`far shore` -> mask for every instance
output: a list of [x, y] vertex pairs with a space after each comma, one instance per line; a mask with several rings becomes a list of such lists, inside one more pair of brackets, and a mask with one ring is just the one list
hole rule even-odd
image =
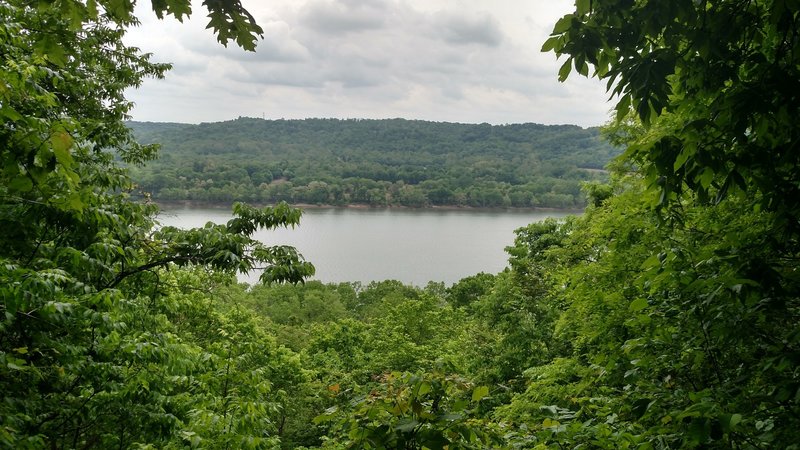
[[[477, 207], [457, 205], [434, 205], [422, 207], [414, 207], [398, 205], [382, 206], [375, 206], [363, 204], [330, 205], [324, 204], [314, 204], [296, 203], [289, 206], [302, 209], [344, 209], [377, 210], [393, 209], [402, 210], [429, 210], [452, 211], [502, 211], [525, 212], [551, 212], [582, 213], [584, 209], [566, 208], [536, 207]], [[163, 210], [186, 208], [231, 209], [233, 203], [195, 201], [191, 200], [177, 201], [151, 200]], [[272, 204], [265, 204], [245, 202], [257, 207], [272, 206]]]

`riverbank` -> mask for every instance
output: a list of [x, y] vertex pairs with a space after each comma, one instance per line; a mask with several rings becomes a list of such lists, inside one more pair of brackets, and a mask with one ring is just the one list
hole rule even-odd
[[[584, 209], [543, 207], [475, 207], [463, 205], [433, 205], [422, 207], [414, 207], [399, 205], [377, 206], [362, 204], [330, 205], [326, 204], [317, 204], [297, 203], [290, 206], [302, 209], [341, 209], [364, 210], [413, 210], [456, 211], [495, 212], [553, 212], [569, 214], [581, 214]], [[196, 201], [192, 200], [176, 201], [153, 200], [160, 208], [165, 210], [195, 208], [230, 210], [233, 203]], [[255, 207], [273, 206], [271, 204], [248, 203]]]

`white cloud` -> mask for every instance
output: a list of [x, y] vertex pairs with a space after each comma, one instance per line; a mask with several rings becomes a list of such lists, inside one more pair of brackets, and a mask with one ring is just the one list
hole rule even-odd
[[496, 0], [490, 5], [481, 0], [272, 0], [268, 6], [252, 0], [246, 3], [266, 32], [255, 53], [244, 52], [232, 44], [223, 48], [206, 28], [201, 5], [195, 5], [195, 18], [182, 25], [173, 20], [158, 21], [145, 8], [139, 13], [144, 25], [130, 33], [127, 41], [155, 55], [154, 60], [174, 62], [174, 69], [165, 80], [147, 80], [141, 89], [128, 92], [137, 105], [132, 115], [138, 120], [191, 122], [225, 120], [242, 115], [272, 118], [301, 118], [310, 117], [371, 118], [400, 117], [441, 121], [506, 123], [527, 122], [597, 125], [605, 121], [608, 107], [600, 82], [572, 77], [565, 83], [556, 82], [559, 63], [553, 55], [538, 52], [556, 19], [570, 9], [571, 1], [527, 2]]

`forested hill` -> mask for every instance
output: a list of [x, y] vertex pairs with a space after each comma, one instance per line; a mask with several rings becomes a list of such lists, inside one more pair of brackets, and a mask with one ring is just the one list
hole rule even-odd
[[160, 159], [143, 168], [133, 168], [133, 178], [157, 199], [221, 202], [242, 201], [269, 203], [284, 200], [295, 203], [343, 205], [347, 204], [423, 206], [450, 205], [481, 207], [548, 207], [571, 208], [584, 206], [581, 183], [606, 178], [602, 167], [620, 151], [603, 141], [597, 128], [586, 129], [571, 125], [514, 124], [510, 125], [464, 124], [403, 120], [344, 120], [334, 119], [270, 120], [240, 118], [232, 121], [194, 125], [185, 124], [132, 122], [128, 124], [142, 143], [162, 143]]

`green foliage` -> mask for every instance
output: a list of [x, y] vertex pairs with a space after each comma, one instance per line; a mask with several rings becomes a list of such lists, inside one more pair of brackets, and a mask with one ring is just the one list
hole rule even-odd
[[[197, 311], [210, 298], [198, 292], [233, 281], [230, 274], [267, 263], [267, 281], [300, 281], [314, 269], [290, 248], [265, 246], [249, 238], [256, 228], [296, 225], [300, 212], [284, 205], [262, 210], [236, 205], [233, 219], [226, 225], [186, 231], [154, 228], [155, 206], [131, 201], [132, 184], [125, 171], [115, 163], [115, 156], [129, 164], [139, 164], [153, 158], [156, 147], [137, 145], [123, 122], [132, 105], [123, 96], [124, 90], [139, 85], [145, 77], [160, 77], [170, 66], [151, 62], [150, 57], [122, 44], [125, 28], [135, 23], [130, 2], [102, 1], [84, 3], [70, 0], [57, 2], [10, 1], [0, 4], [0, 233], [0, 394], [0, 446], [4, 448], [102, 448], [203, 446], [274, 447], [278, 433], [272, 425], [280, 407], [274, 386], [296, 384], [298, 365], [244, 317], [229, 311]], [[225, 17], [233, 23], [220, 25], [219, 36], [251, 46], [250, 34], [257, 28], [241, 21], [245, 14], [236, 0], [209, 3], [212, 21]], [[154, 1], [154, 10], [181, 18], [190, 12], [188, 0]], [[200, 267], [212, 270], [212, 275], [192, 271]], [[201, 325], [215, 327], [200, 334]]]
[[448, 306], [439, 298], [424, 294], [418, 298], [408, 299], [386, 305], [379, 317], [373, 320], [369, 340], [371, 348], [369, 362], [366, 366], [374, 374], [393, 370], [404, 371], [423, 369], [430, 370], [439, 360], [449, 360], [454, 348], [450, 343], [453, 337], [462, 332], [464, 316]]
[[800, 103], [794, 93], [800, 81], [797, 2], [772, 1], [664, 2], [628, 2], [610, 1], [576, 2], [576, 11], [560, 20], [543, 48], [567, 56], [562, 79], [572, 66], [587, 76], [589, 63], [617, 97], [617, 121], [609, 135], [628, 147], [619, 168], [636, 167], [646, 191], [637, 187], [615, 200], [606, 200], [592, 217], [600, 221], [588, 235], [602, 238], [592, 249], [587, 270], [576, 270], [567, 312], [561, 318], [559, 332], [574, 336], [576, 356], [584, 355], [602, 371], [605, 386], [617, 392], [605, 402], [615, 411], [617, 428], [652, 446], [786, 448], [797, 446], [798, 374], [793, 368], [798, 352], [798, 281], [795, 273], [800, 212], [797, 115]]
[[466, 370], [476, 382], [502, 385], [506, 391], [521, 388], [521, 376], [526, 367], [547, 361], [554, 318], [545, 313], [547, 307], [543, 305], [543, 298], [528, 297], [513, 280], [509, 273], [501, 273], [497, 277], [490, 292], [481, 297], [472, 307], [474, 320], [462, 343], [461, 353], [465, 355]]
[[260, 228], [273, 229], [279, 226], [288, 227], [298, 225], [302, 211], [290, 207], [284, 203], [260, 209], [237, 203], [233, 205], [233, 218], [224, 225], [209, 222], [202, 228], [185, 230], [174, 227], [163, 227], [154, 233], [154, 238], [163, 242], [150, 257], [151, 261], [141, 266], [132, 268], [119, 274], [118, 279], [153, 267], [171, 263], [181, 266], [186, 265], [207, 265], [219, 271], [246, 273], [256, 269], [264, 270], [259, 279], [264, 283], [281, 282], [301, 282], [306, 278], [314, 274], [314, 267], [303, 259], [294, 248], [286, 246], [275, 246], [269, 247], [250, 237], [253, 233]]
[[[285, 204], [259, 209], [236, 203], [232, 221], [191, 230], [154, 227], [155, 206], [130, 200], [134, 186], [110, 152], [131, 166], [151, 159], [155, 148], [136, 144], [122, 121], [130, 107], [122, 91], [168, 69], [120, 42], [126, 26], [135, 23], [129, 2], [0, 3], [0, 292], [0, 448], [433, 448], [798, 448], [800, 372], [797, 169], [797, 2], [577, 1], [576, 12], [559, 21], [544, 48], [570, 55], [559, 74], [589, 73], [589, 65], [620, 95], [619, 118], [604, 134], [627, 151], [614, 163], [611, 184], [585, 183], [590, 203], [583, 217], [532, 224], [518, 230], [506, 270], [498, 275], [478, 274], [447, 288], [437, 283], [421, 289], [395, 282], [246, 287], [234, 284], [234, 274], [266, 265], [264, 281], [301, 281], [314, 270], [291, 247], [267, 247], [251, 239], [255, 229], [297, 225], [301, 213]], [[579, 173], [554, 166], [524, 142], [545, 127], [434, 124], [400, 121], [262, 121], [243, 119], [227, 125], [246, 126], [256, 138], [270, 126], [276, 145], [311, 128], [334, 132], [331, 147], [304, 136], [319, 159], [221, 166], [212, 158], [181, 167], [228, 191], [247, 176], [280, 195], [301, 195], [316, 202], [506, 205], [574, 198], [576, 185], [554, 182], [537, 191], [525, 171], [554, 178]], [[249, 46], [257, 29], [237, 1], [206, 2], [219, 37]], [[191, 11], [184, 0], [157, 0], [153, 10], [182, 18]], [[230, 139], [208, 153], [258, 146], [256, 140]], [[223, 136], [223, 125], [196, 126], [206, 140]], [[475, 155], [487, 148], [509, 160], [503, 163]], [[188, 126], [152, 125], [177, 137]], [[360, 134], [380, 126], [373, 149]], [[433, 145], [416, 153], [406, 150], [418, 138]], [[452, 158], [463, 160], [470, 169], [447, 171]], [[595, 135], [561, 126], [588, 143]], [[166, 189], [194, 190], [190, 183]]]
[[176, 271], [164, 283], [173, 284], [179, 288], [159, 304], [159, 311], [173, 324], [173, 332], [185, 342], [196, 347], [197, 357], [188, 371], [173, 379], [181, 388], [182, 400], [187, 403], [180, 417], [185, 425], [177, 433], [185, 444], [204, 447], [275, 448], [282, 433], [281, 425], [284, 418], [293, 408], [291, 393], [301, 389], [307, 381], [297, 356], [277, 344], [251, 316], [248, 311], [240, 308], [235, 289], [227, 295], [221, 295], [224, 290], [219, 287], [213, 288], [214, 295], [208, 295], [209, 276]]
[[163, 143], [164, 158], [134, 172], [134, 179], [157, 200], [195, 200], [216, 202], [249, 201], [268, 203], [283, 201], [312, 204], [364, 204], [374, 206], [400, 205], [414, 207], [450, 205], [478, 207], [543, 207], [575, 208], [583, 205], [580, 182], [606, 179], [603, 166], [620, 151], [598, 139], [598, 129], [584, 129], [574, 126], [549, 126], [530, 124], [491, 126], [400, 120], [344, 120], [322, 119], [264, 121], [259, 119], [241, 118], [229, 122], [194, 125], [130, 122], [130, 126], [142, 141]]
[[593, 75], [608, 82], [609, 91], [618, 96], [617, 111], [619, 120], [633, 110], [645, 125], [655, 124], [645, 138], [628, 149], [627, 158], [642, 163], [649, 184], [663, 190], [662, 205], [686, 188], [697, 193], [701, 200], [723, 197], [732, 190], [749, 191], [758, 204], [796, 221], [799, 213], [797, 180], [798, 155], [795, 150], [799, 137], [794, 119], [800, 111], [800, 100], [793, 94], [800, 86], [800, 61], [797, 4], [780, 0], [757, 2], [730, 0], [714, 2], [661, 2], [653, 0], [634, 3], [610, 0], [577, 3], [578, 9], [558, 22], [542, 49], [566, 56], [565, 73], [573, 66], [583, 75], [588, 75], [588, 63], [594, 67]]
[[460, 280], [447, 289], [447, 302], [456, 307], [468, 307], [473, 304], [479, 299], [490, 291], [494, 284], [496, 278], [493, 274], [480, 273], [472, 276], [466, 277]]
[[254, 318], [266, 329], [273, 330], [279, 341], [298, 350], [311, 381], [301, 387], [301, 395], [293, 396], [296, 415], [286, 418], [293, 431], [281, 436], [284, 443], [292, 442], [319, 446], [321, 437], [328, 432], [329, 424], [321, 423], [316, 427], [308, 427], [312, 418], [332, 406], [343, 407], [370, 390], [376, 378], [387, 372], [403, 370], [432, 371], [444, 360], [453, 368], [464, 366], [463, 349], [469, 321], [463, 312], [452, 309], [444, 300], [444, 286], [433, 285], [423, 289], [406, 286], [394, 281], [372, 283], [365, 287], [350, 284], [328, 285], [312, 282], [303, 285], [263, 286], [233, 294], [238, 302], [258, 317]]
[[444, 374], [441, 370], [422, 374], [400, 373], [389, 373], [380, 377], [379, 382], [367, 395], [356, 398], [343, 413], [336, 407], [331, 408], [314, 420], [319, 422], [334, 421], [338, 435], [332, 443], [341, 443], [347, 448], [382, 449], [388, 448], [405, 449], [479, 449], [493, 447], [501, 442], [499, 430], [475, 417], [478, 403], [489, 394], [489, 388], [485, 386], [474, 387], [460, 377]]
[[[215, 288], [218, 276], [186, 272], [163, 273], [160, 279], [162, 295], [124, 298], [120, 295], [87, 295], [78, 303], [67, 292], [37, 308], [24, 310], [29, 320], [6, 320], [3, 324], [2, 388], [6, 401], [3, 406], [3, 445], [15, 448], [46, 445], [58, 448], [82, 445], [91, 447], [130, 446], [138, 443], [162, 446], [188, 444], [205, 446], [230, 445], [242, 448], [258, 448], [274, 442], [279, 430], [274, 426], [283, 408], [281, 392], [290, 392], [303, 381], [298, 359], [280, 348], [243, 313], [224, 309], [207, 291]], [[6, 305], [15, 297], [3, 292]]]
[[356, 291], [350, 284], [330, 285], [312, 282], [299, 286], [256, 286], [243, 296], [243, 301], [251, 311], [267, 319], [265, 326], [274, 330], [281, 342], [308, 357], [308, 367], [317, 370], [324, 383], [346, 385], [350, 383], [361, 385], [369, 381], [375, 375], [394, 370], [431, 369], [438, 360], [456, 360], [461, 351], [455, 338], [465, 332], [466, 317], [462, 311], [453, 310], [433, 288], [421, 289], [403, 285], [395, 281], [375, 282]]
[[355, 296], [355, 292], [349, 285], [345, 284], [333, 289], [317, 281], [313, 281], [301, 286], [284, 285], [274, 286], [254, 286], [250, 292], [250, 296], [253, 300], [252, 306], [276, 323], [280, 324], [301, 325], [308, 325], [312, 323], [332, 321], [346, 317], [347, 313], [341, 292]]
[[[560, 343], [549, 354], [557, 357], [527, 370], [528, 388], [495, 413], [498, 419], [524, 424], [534, 442], [551, 445], [580, 444], [612, 448], [631, 446], [676, 447], [788, 446], [796, 437], [796, 400], [788, 393], [796, 391], [797, 373], [788, 362], [795, 356], [797, 283], [789, 268], [775, 256], [784, 249], [769, 234], [775, 215], [752, 211], [749, 200], [732, 196], [713, 206], [683, 203], [681, 223], [667, 226], [650, 207], [652, 199], [635, 177], [619, 180], [627, 189], [571, 223], [556, 246], [546, 245], [543, 254], [549, 262], [543, 272], [558, 283], [544, 286], [559, 312], [550, 340]], [[537, 262], [513, 256], [511, 261], [526, 286], [542, 286], [530, 277]], [[546, 233], [529, 240], [531, 249], [537, 249], [541, 237], [553, 234], [544, 223], [530, 227]]]
[[416, 299], [420, 296], [420, 291], [413, 287], [405, 285], [396, 280], [385, 280], [370, 283], [364, 288], [359, 290], [357, 297], [352, 299], [354, 302], [347, 304], [347, 308], [354, 313], [357, 317], [366, 321], [370, 321], [383, 315], [384, 309], [388, 306], [397, 304], [409, 299]]
[[[479, 382], [501, 384], [509, 393], [524, 389], [522, 375], [526, 368], [547, 362], [564, 344], [554, 338], [554, 328], [563, 303], [554, 292], [558, 280], [559, 258], [552, 255], [561, 249], [573, 227], [574, 219], [565, 221], [549, 220], [539, 223], [534, 223], [516, 230], [515, 246], [508, 247], [510, 269], [491, 278], [491, 284], [483, 286], [480, 294], [469, 309], [475, 320], [466, 343], [467, 365], [469, 373]], [[477, 278], [466, 278], [451, 287], [451, 293], [457, 293], [474, 284]]]

